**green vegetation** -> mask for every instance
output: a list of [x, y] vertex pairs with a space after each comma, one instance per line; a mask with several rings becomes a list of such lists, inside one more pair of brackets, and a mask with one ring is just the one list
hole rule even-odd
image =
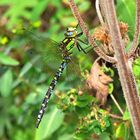
[[[135, 140], [129, 114], [126, 105], [116, 70], [112, 66], [111, 68], [105, 67], [101, 70], [110, 75], [114, 83], [109, 85], [109, 93], [105, 107], [99, 107], [96, 97], [87, 90], [82, 90], [83, 83], [86, 83], [86, 73], [89, 73], [95, 59], [96, 54], [91, 51], [91, 52], [86, 55], [78, 52], [74, 52], [74, 63], [79, 62], [81, 70], [81, 81], [75, 77], [77, 73], [74, 73], [76, 65], [72, 66], [73, 71], [71, 70], [63, 74], [56, 87], [40, 126], [37, 130], [35, 127], [37, 116], [42, 100], [49, 85], [59, 65], [59, 64], [55, 62], [50, 64], [46, 59], [45, 67], [42, 66], [42, 62], [38, 62], [37, 59], [38, 55], [28, 56], [27, 51], [28, 47], [32, 42], [36, 46], [40, 45], [36, 36], [39, 38], [46, 38], [48, 37], [58, 42], [63, 41], [65, 29], [70, 25], [75, 26], [77, 23], [66, 0], [31, 0], [33, 1], [26, 0], [22, 1], [14, 0], [0, 0], [0, 79], [0, 140], [70, 140], [99, 140], [115, 140], [119, 139], [128, 140]], [[119, 20], [129, 24], [128, 34], [130, 38], [130, 43], [133, 37], [135, 22], [135, 1], [120, 0], [116, 0], [116, 9]], [[82, 15], [90, 28], [92, 33], [95, 27], [99, 25], [96, 20], [97, 16], [95, 12], [94, 4], [92, 0], [75, 0]], [[134, 72], [139, 90], [140, 88], [140, 61], [138, 58], [134, 64]], [[118, 108], [118, 107], [114, 102], [111, 96], [113, 94], [122, 110], [124, 110], [123, 116]], [[121, 117], [118, 119], [114, 117], [110, 116], [110, 114], [115, 114]], [[53, 53], [50, 52], [49, 57], [51, 58], [55, 57]], [[84, 36], [81, 39], [86, 40]]]

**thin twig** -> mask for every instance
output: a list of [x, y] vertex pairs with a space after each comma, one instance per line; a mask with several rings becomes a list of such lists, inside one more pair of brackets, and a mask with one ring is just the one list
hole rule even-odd
[[117, 107], [123, 116], [124, 113], [117, 101], [113, 95], [114, 94], [110, 94], [111, 97]]
[[134, 54], [137, 47], [138, 41], [140, 30], [140, 0], [136, 0], [136, 18], [135, 31], [134, 38], [130, 49], [128, 53], [128, 57], [130, 57]]
[[106, 2], [105, 9], [105, 16], [107, 23], [108, 21], [110, 36], [111, 36], [112, 44], [114, 47], [115, 54], [117, 61], [117, 66], [120, 79], [121, 83], [128, 109], [131, 115], [131, 118], [135, 134], [137, 140], [140, 140], [140, 104], [138, 95], [138, 91], [136, 86], [134, 76], [130, 67], [129, 62], [125, 54], [124, 47], [124, 45], [122, 41], [121, 34], [120, 32], [118, 23], [115, 10], [114, 1], [112, 0], [102, 0], [105, 4]]
[[97, 54], [102, 58], [107, 61], [111, 63], [116, 63], [115, 58], [108, 56], [102, 51], [100, 47], [96, 45], [93, 38], [90, 34], [88, 29], [81, 16], [75, 3], [74, 4], [74, 0], [69, 0], [70, 6], [72, 10], [73, 14], [78, 21], [79, 24], [83, 32], [87, 38], [89, 42], [89, 43], [94, 49]]
[[102, 26], [104, 26], [104, 22], [103, 17], [101, 13], [99, 3], [101, 1], [97, 0], [96, 1], [95, 5], [96, 7], [96, 11], [99, 19]]
[[123, 120], [123, 117], [119, 116], [118, 115], [109, 113], [109, 116], [116, 119], [120, 119]]

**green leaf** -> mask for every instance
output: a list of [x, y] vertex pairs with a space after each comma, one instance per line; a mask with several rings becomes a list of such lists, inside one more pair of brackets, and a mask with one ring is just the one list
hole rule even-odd
[[135, 1], [131, 1], [125, 0], [121, 1], [123, 0], [118, 0], [117, 3], [117, 13], [119, 20], [123, 21], [127, 23], [128, 23], [129, 27], [131, 28], [131, 32], [130, 33], [132, 37], [133, 35], [134, 30], [132, 32], [132, 28], [133, 30], [135, 25], [135, 13], [136, 9], [135, 4], [136, 6]]
[[93, 96], [91, 96], [85, 93], [85, 94], [77, 97], [77, 100], [80, 102], [88, 102], [89, 103], [93, 101]]
[[88, 1], [84, 1], [80, 3], [79, 7], [78, 7], [81, 12], [83, 12], [87, 10], [88, 10], [88, 9], [90, 6], [90, 2]]
[[140, 58], [139, 58], [135, 60], [133, 66], [133, 70], [134, 74], [138, 79], [140, 76]]
[[109, 89], [109, 94], [113, 94], [112, 93], [114, 89], [114, 87], [113, 83], [111, 83], [108, 85]]
[[41, 14], [43, 13], [43, 12], [47, 6], [49, 2], [50, 1], [45, 0], [43, 0], [39, 2], [38, 3], [34, 8], [32, 12], [33, 17], [32, 15], [31, 20], [34, 21], [35, 21], [39, 19]]
[[5, 55], [5, 54], [0, 52], [0, 64], [8, 65], [12, 66], [16, 66], [20, 64], [19, 63], [18, 61], [14, 59], [9, 56]]
[[101, 133], [101, 128], [97, 127], [94, 128], [94, 133], [96, 133], [98, 135], [102, 134]]
[[85, 133], [81, 134], [83, 133], [79, 133], [74, 136], [74, 140], [82, 140], [87, 138], [88, 136], [88, 134], [83, 134]]
[[91, 102], [93, 99], [93, 97], [87, 94], [83, 94], [85, 95], [79, 96], [78, 95], [76, 104], [78, 107], [84, 107], [91, 103]]
[[20, 72], [19, 77], [21, 77], [27, 73], [33, 66], [34, 63], [37, 62], [38, 58], [39, 60], [39, 56], [34, 57], [36, 58], [31, 59], [31, 61], [25, 64], [23, 68], [22, 68]]
[[37, 5], [38, 5], [39, 2], [36, 0], [33, 1], [25, 0], [21, 2], [18, 1], [20, 0], [14, 0], [10, 1], [6, 0], [0, 0], [0, 5], [4, 5], [9, 7], [8, 10], [6, 10], [5, 14], [3, 15], [9, 19], [9, 20], [8, 24], [7, 24], [9, 28], [13, 27], [13, 25], [15, 25], [20, 22], [22, 18], [29, 19], [33, 18], [31, 17], [33, 16], [31, 11], [27, 9], [32, 8]]
[[77, 107], [75, 108], [76, 112], [79, 116], [86, 116], [90, 110], [89, 106], [84, 106], [86, 107]]
[[115, 134], [116, 138], [124, 138], [125, 136], [125, 124], [123, 123], [119, 125], [117, 129]]
[[77, 100], [76, 105], [79, 107], [84, 107], [88, 105], [89, 103], [88, 102], [78, 101]]
[[63, 134], [65, 135], [61, 135], [58, 139], [59, 140], [74, 140], [73, 135], [71, 134]]
[[37, 95], [38, 94], [32, 93], [30, 94], [26, 97], [25, 103], [26, 102], [28, 104], [35, 104], [36, 102], [35, 103]]
[[109, 136], [110, 135], [106, 133], [102, 133], [100, 136], [100, 140], [111, 140]]
[[5, 97], [9, 96], [9, 95], [11, 92], [13, 80], [12, 72], [13, 71], [10, 70], [6, 71], [6, 73], [1, 77], [0, 82], [0, 91], [2, 96]]
[[57, 109], [56, 106], [53, 106], [51, 109], [51, 111], [45, 115], [44, 116], [41, 123], [39, 127], [36, 131], [35, 138], [35, 140], [42, 140], [49, 137], [60, 127], [62, 123], [64, 118], [64, 114]]
[[126, 110], [123, 115], [123, 120], [130, 120], [130, 115], [128, 111], [129, 110]]

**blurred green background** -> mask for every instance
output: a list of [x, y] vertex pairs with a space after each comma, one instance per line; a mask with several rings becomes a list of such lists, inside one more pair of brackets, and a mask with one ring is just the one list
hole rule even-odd
[[[53, 77], [57, 66], [47, 63], [47, 69], [40, 66], [40, 64], [33, 65], [31, 62], [35, 63], [36, 56], [29, 58], [26, 53], [26, 43], [34, 43], [34, 45], [38, 45], [38, 40], [33, 38], [38, 35], [38, 38], [48, 37], [58, 42], [62, 41], [64, 38], [64, 32], [69, 25], [74, 26], [78, 23], [73, 16], [67, 0], [31, 0], [33, 1], [25, 0], [24, 1], [18, 0], [0, 0], [0, 140], [73, 140], [77, 139], [82, 140], [116, 140], [114, 139], [123, 140], [131, 140], [135, 139], [130, 121], [129, 114], [127, 110], [121, 89], [116, 70], [112, 69], [115, 74], [113, 78], [115, 84], [113, 93], [118, 102], [125, 112], [123, 118], [124, 119], [113, 119], [108, 116], [104, 115], [106, 109], [101, 109], [93, 103], [96, 97], [90, 96], [86, 91], [82, 96], [78, 97], [78, 89], [80, 85], [75, 86], [72, 81], [75, 81], [75, 77], [69, 72], [61, 77], [54, 92], [56, 96], [52, 96], [51, 100], [48, 107], [39, 129], [34, 128], [40, 106], [45, 93]], [[131, 42], [133, 38], [135, 22], [135, 1], [121, 0], [115, 0], [117, 14], [119, 20], [128, 23], [129, 29], [128, 34]], [[92, 32], [99, 23], [95, 8], [95, 0], [75, 0], [76, 3], [83, 18]], [[95, 53], [85, 55], [78, 53], [80, 54], [74, 55], [80, 63], [80, 67], [83, 74], [86, 70], [89, 71], [95, 58], [97, 57]], [[139, 88], [140, 86], [140, 72], [139, 68], [140, 62], [138, 59], [134, 65], [134, 71]], [[112, 112], [119, 115], [121, 114], [110, 98], [108, 98], [107, 103], [108, 107], [111, 108]], [[90, 113], [94, 110], [99, 116], [100, 121], [93, 118]], [[71, 82], [67, 82], [68, 75], [72, 78]], [[52, 58], [56, 57], [50, 52], [49, 56]], [[22, 30], [24, 26], [26, 30]]]

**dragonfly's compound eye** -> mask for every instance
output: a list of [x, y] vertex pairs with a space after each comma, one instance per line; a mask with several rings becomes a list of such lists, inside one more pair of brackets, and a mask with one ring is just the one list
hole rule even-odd
[[72, 36], [73, 34], [73, 32], [71, 31], [69, 32], [67, 32], [68, 37], [69, 36]]
[[77, 35], [77, 31], [76, 28], [72, 27], [68, 27], [66, 31], [65, 36], [70, 37], [75, 37]]

